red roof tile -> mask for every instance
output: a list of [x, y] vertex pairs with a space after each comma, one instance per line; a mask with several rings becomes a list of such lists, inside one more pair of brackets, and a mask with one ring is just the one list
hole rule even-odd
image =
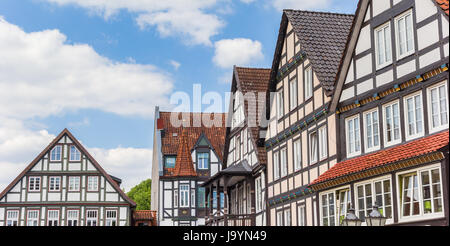
[[156, 219], [156, 211], [146, 210], [137, 210], [139, 211], [134, 211], [133, 216], [134, 220], [152, 220]]
[[436, 2], [442, 9], [448, 16], [449, 14], [449, 0], [435, 0]]
[[383, 150], [370, 154], [341, 162], [337, 164], [320, 176], [309, 185], [317, 184], [332, 180], [347, 175], [378, 167], [424, 155], [434, 152], [449, 144], [449, 130], [429, 136], [398, 146]]
[[177, 154], [176, 162], [175, 167], [173, 171], [173, 175], [171, 175], [177, 177], [186, 176], [193, 177], [197, 176], [197, 174], [194, 168], [194, 166], [190, 150], [188, 146], [188, 136], [187, 131], [188, 130], [184, 129], [183, 130]]

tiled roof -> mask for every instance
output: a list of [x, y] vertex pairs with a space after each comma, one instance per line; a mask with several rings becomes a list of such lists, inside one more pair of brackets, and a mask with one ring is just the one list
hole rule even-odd
[[[187, 138], [187, 149], [192, 150], [199, 138], [203, 133], [211, 144], [219, 159], [223, 162], [223, 152], [226, 132], [225, 123], [225, 114], [221, 113], [206, 114], [204, 113], [188, 113], [190, 121], [189, 124], [190, 127], [182, 127], [184, 126], [176, 127], [171, 125], [171, 112], [160, 112], [160, 123], [164, 130], [164, 134], [161, 139], [162, 151], [162, 155], [177, 155], [180, 143], [180, 138], [184, 129], [186, 130]], [[215, 122], [212, 127], [206, 127], [202, 125], [202, 127], [194, 127], [194, 119], [201, 118], [206, 115], [211, 117], [209, 119], [219, 118]], [[183, 116], [179, 115], [180, 119]], [[173, 113], [177, 115], [179, 113]], [[216, 127], [217, 124], [220, 127]]]
[[[260, 92], [267, 93], [269, 89], [269, 85], [270, 75], [271, 69], [257, 68], [253, 68], [235, 67], [236, 75], [238, 79], [238, 86], [240, 90], [244, 95], [248, 92], [253, 92], [257, 95]], [[257, 106], [257, 110], [248, 110], [248, 103], [249, 102], [245, 101], [245, 112], [247, 115], [247, 119], [253, 119], [259, 126], [259, 121], [261, 120], [261, 116], [265, 118], [264, 111], [265, 107], [259, 107], [258, 105], [264, 105], [268, 99], [266, 98], [257, 97]], [[264, 147], [257, 147], [258, 160], [260, 164], [266, 164], [267, 156], [266, 151]], [[260, 137], [260, 127], [248, 127], [251, 133], [251, 135], [255, 143], [257, 143]]]
[[177, 177], [185, 176], [189, 177], [193, 177], [197, 176], [192, 159], [190, 148], [188, 146], [188, 137], [187, 130], [183, 129], [182, 135], [180, 141], [179, 147], [178, 148], [176, 161], [175, 168], [173, 168], [173, 171], [172, 176]]
[[335, 80], [351, 27], [354, 19], [354, 15], [305, 11], [291, 10], [283, 10], [293, 27], [294, 31], [299, 39], [301, 48], [305, 51], [320, 82], [323, 88], [328, 91], [333, 91]]
[[133, 216], [134, 220], [155, 220], [156, 218], [156, 211], [146, 210], [137, 210], [139, 211], [134, 211]]
[[448, 16], [449, 14], [449, 0], [435, 0], [436, 2], [442, 9]]
[[386, 149], [370, 154], [341, 162], [337, 164], [313, 181], [310, 185], [313, 185], [336, 179], [343, 176], [361, 172], [370, 169], [378, 167], [421, 156], [434, 152], [444, 147], [449, 144], [449, 130], [416, 140], [410, 142], [405, 144]]

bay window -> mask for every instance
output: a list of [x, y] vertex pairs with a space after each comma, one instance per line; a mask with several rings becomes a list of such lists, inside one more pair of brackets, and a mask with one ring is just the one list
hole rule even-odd
[[402, 58], [413, 53], [414, 53], [414, 44], [413, 25], [412, 10], [410, 10], [395, 19], [396, 35], [397, 50], [397, 54], [398, 60]]
[[203, 170], [205, 170], [209, 169], [209, 153], [197, 153], [198, 167], [198, 169]]
[[391, 33], [390, 23], [389, 22], [375, 29], [375, 36], [376, 58], [376, 63], [377, 69], [379, 69], [391, 63], [392, 62]]
[[379, 209], [383, 216], [388, 218], [388, 219], [392, 218], [392, 200], [391, 183], [390, 179], [379, 179], [356, 185], [356, 208], [357, 214], [360, 219], [364, 219], [371, 213], [373, 205], [376, 203], [379, 207]]
[[423, 128], [424, 128], [423, 116], [422, 95], [420, 93], [405, 98], [405, 116], [406, 138], [407, 140], [423, 136], [424, 134]]
[[373, 111], [365, 113], [364, 121], [365, 129], [365, 148], [366, 152], [377, 150], [380, 148], [379, 124], [378, 110], [373, 110]]
[[434, 132], [448, 128], [449, 117], [448, 110], [448, 99], [447, 82], [444, 82], [428, 89], [429, 106], [430, 118], [430, 132]]
[[359, 115], [346, 119], [346, 132], [347, 152], [347, 156], [348, 158], [353, 157], [360, 154], [361, 153], [360, 132], [360, 126]]
[[399, 102], [397, 101], [390, 104], [384, 106], [384, 129], [385, 147], [400, 143], [401, 142], [400, 115], [399, 106]]

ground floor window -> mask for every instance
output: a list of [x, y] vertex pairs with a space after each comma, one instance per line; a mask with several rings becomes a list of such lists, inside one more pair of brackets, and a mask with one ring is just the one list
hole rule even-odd
[[59, 222], [59, 210], [48, 210], [47, 217], [47, 226], [58, 226]]
[[8, 211], [7, 212], [7, 221], [6, 225], [9, 226], [18, 226], [19, 215], [19, 211], [17, 210], [10, 210]]
[[116, 226], [117, 222], [117, 210], [106, 210], [106, 221], [105, 225], [108, 226]]
[[68, 210], [67, 213], [67, 226], [78, 226], [79, 215], [79, 211], [77, 210]]
[[86, 226], [97, 226], [98, 212], [97, 210], [88, 210], [86, 213]]
[[276, 216], [277, 226], [284, 226], [283, 211], [278, 211]]
[[306, 226], [306, 209], [305, 205], [300, 205], [298, 208], [298, 226]]
[[335, 215], [335, 201], [334, 192], [330, 192], [332, 193], [328, 193], [321, 196], [322, 225], [325, 226], [335, 226], [335, 220], [336, 222]]
[[27, 213], [27, 226], [38, 226], [39, 222], [39, 210], [28, 210]]
[[356, 185], [356, 200], [358, 215], [359, 218], [364, 219], [371, 213], [373, 205], [376, 203], [379, 207], [380, 212], [387, 218], [392, 218], [392, 202], [391, 183], [390, 179], [382, 179], [368, 182], [360, 185]]

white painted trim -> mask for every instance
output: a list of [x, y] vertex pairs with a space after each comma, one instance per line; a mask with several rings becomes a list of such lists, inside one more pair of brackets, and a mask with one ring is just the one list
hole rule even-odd
[[[350, 158], [355, 157], [361, 155], [361, 148], [362, 150], [361, 141], [361, 129], [359, 129], [359, 136], [360, 150], [356, 152], [352, 153], [348, 152], [350, 151], [349, 145], [348, 126], [348, 122], [351, 121], [355, 120], [357, 117], [360, 124], [360, 118], [359, 114], [355, 114], [357, 115], [354, 115], [345, 119], [345, 126], [346, 144], [346, 150], [347, 158]], [[358, 128], [360, 128], [359, 126], [358, 124]], [[355, 143], [356, 145], [356, 142]]]
[[[381, 122], [380, 113], [378, 107], [377, 107], [370, 110], [363, 112], [363, 130], [364, 142], [365, 153], [370, 153], [379, 150], [381, 146], [381, 135], [380, 126]], [[366, 132], [367, 134], [367, 124], [366, 115], [370, 114], [374, 114], [372, 113], [376, 112], [378, 116], [378, 146], [373, 146], [372, 148], [368, 148], [368, 144], [367, 137]], [[372, 126], [373, 124], [373, 116], [372, 118]], [[373, 140], [373, 135], [372, 138]]]
[[[375, 47], [375, 60], [376, 70], [379, 70], [391, 64], [393, 59], [392, 56], [392, 37], [390, 37], [390, 47], [391, 57], [390, 61], [387, 61], [381, 64], [378, 64], [378, 55], [379, 51], [378, 48], [378, 44], [377, 31], [378, 31], [387, 27], [389, 27], [389, 34], [391, 34], [391, 25], [390, 21], [387, 22], [379, 26], [374, 29]], [[384, 40], [386, 38], [383, 33]], [[386, 61], [386, 56], [385, 59]]]
[[[405, 137], [407, 141], [422, 137], [424, 136], [425, 128], [424, 123], [425, 119], [424, 112], [423, 97], [421, 89], [420, 91], [413, 93], [408, 95], [403, 98], [404, 102], [404, 106], [403, 110], [404, 114]], [[422, 128], [422, 132], [421, 133], [417, 133], [413, 135], [409, 135], [408, 112], [408, 109], [407, 100], [411, 98], [413, 98], [414, 102], [414, 108], [415, 110], [415, 101], [414, 97], [418, 96], [419, 95], [420, 95], [421, 101], [422, 122], [421, 124]], [[416, 112], [414, 109], [414, 116], [417, 117]]]
[[[400, 101], [397, 99], [382, 106], [383, 111], [382, 116], [383, 114], [383, 128], [384, 144], [384, 148], [385, 148], [398, 144], [402, 142], [402, 131], [401, 116], [401, 112]], [[388, 107], [394, 105], [394, 104], [398, 104], [398, 110], [399, 116], [398, 114], [399, 120], [399, 138], [398, 140], [394, 140], [390, 142], [387, 141], [387, 134], [386, 119], [386, 115], [385, 111], [386, 107]], [[392, 121], [394, 124], [394, 113], [392, 109]], [[392, 132], [394, 135], [394, 129], [393, 127]]]
[[[438, 83], [432, 86], [427, 88], [428, 111], [429, 129], [430, 134], [449, 128], [449, 107], [448, 82], [449, 81], [445, 80], [443, 81]], [[447, 114], [447, 124], [443, 125], [441, 123], [441, 126], [433, 128], [432, 113], [431, 91], [431, 90], [439, 87], [441, 86], [444, 85], [445, 87], [445, 91], [447, 92], [446, 96]]]
[[333, 193], [334, 199], [335, 226], [340, 226], [339, 223], [339, 216], [337, 213], [337, 209], [336, 196], [335, 192], [338, 191], [348, 189], [351, 195], [352, 189], [352, 188], [349, 184], [340, 187], [325, 191], [318, 194], [319, 197], [318, 201], [319, 199], [318, 207], [319, 205], [319, 218], [318, 218], [320, 227], [321, 226], [323, 226], [322, 218], [323, 218], [322, 200], [322, 196], [328, 194]]
[[[415, 53], [415, 39], [414, 30], [415, 32], [413, 25], [414, 21], [413, 17], [414, 17], [412, 9], [410, 9], [408, 10], [396, 17], [395, 17], [394, 21], [395, 31], [395, 36], [396, 48], [397, 60], [399, 60], [411, 55]], [[412, 45], [413, 49], [410, 51], [402, 55], [400, 55], [400, 48], [398, 36], [399, 27], [398, 26], [398, 20], [405, 17], [410, 14], [411, 16], [411, 20], [412, 40]], [[405, 30], [405, 34], [406, 36], [406, 31], [408, 30]], [[405, 36], [405, 41], [407, 42], [406, 38]], [[406, 17], [405, 20], [406, 22]]]

